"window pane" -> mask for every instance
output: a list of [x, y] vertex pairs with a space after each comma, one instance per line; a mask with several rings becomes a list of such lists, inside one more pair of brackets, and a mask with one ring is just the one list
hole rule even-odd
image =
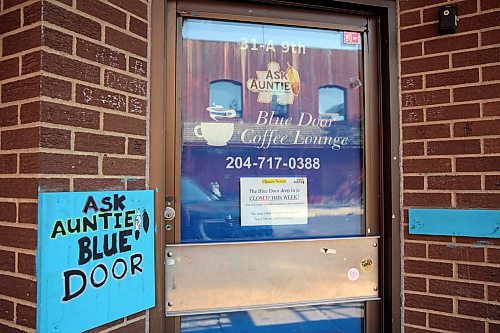
[[345, 119], [345, 89], [339, 87], [333, 86], [327, 86], [319, 88], [318, 95], [318, 110], [321, 118], [326, 119], [331, 119], [335, 121], [340, 121]]
[[209, 101], [210, 106], [216, 108], [214, 112], [230, 110], [236, 110], [236, 117], [242, 117], [242, 84], [238, 82], [229, 80], [219, 80], [219, 81], [210, 82]]

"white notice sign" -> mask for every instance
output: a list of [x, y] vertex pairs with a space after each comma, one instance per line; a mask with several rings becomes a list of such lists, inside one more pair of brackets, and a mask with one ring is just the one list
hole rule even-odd
[[308, 220], [307, 181], [307, 177], [241, 177], [240, 182], [241, 210], [241, 225], [246, 226], [307, 224]]

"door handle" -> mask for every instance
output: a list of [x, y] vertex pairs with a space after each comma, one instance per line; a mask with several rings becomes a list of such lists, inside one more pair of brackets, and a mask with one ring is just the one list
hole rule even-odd
[[166, 207], [164, 211], [164, 216], [166, 220], [170, 221], [174, 219], [176, 214], [175, 210], [171, 207]]

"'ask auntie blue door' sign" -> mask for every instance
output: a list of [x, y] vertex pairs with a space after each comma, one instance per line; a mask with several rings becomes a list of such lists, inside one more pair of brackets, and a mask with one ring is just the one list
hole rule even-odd
[[39, 193], [39, 212], [37, 270], [37, 293], [38, 297], [37, 312], [37, 332], [81, 332], [146, 309], [155, 306], [154, 255], [154, 195], [152, 190], [142, 191], [68, 192], [62, 193]]

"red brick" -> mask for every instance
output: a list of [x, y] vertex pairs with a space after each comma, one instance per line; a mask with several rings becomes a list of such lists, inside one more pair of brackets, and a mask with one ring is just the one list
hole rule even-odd
[[[4, 275], [0, 274], [0, 294], [32, 302], [36, 302], [36, 283], [37, 282], [17, 277]], [[0, 237], [2, 237], [1, 233]]]
[[0, 165], [0, 174], [13, 174], [17, 172], [17, 154], [0, 154], [0, 159], [2, 162]]
[[13, 82], [7, 83], [2, 85], [1, 94], [1, 101], [4, 103], [15, 101], [22, 100], [34, 97], [38, 97], [40, 92], [40, 76], [36, 76], [25, 79], [19, 80]]
[[413, 156], [419, 156], [424, 155], [424, 143], [422, 142], [412, 142], [410, 143], [403, 143], [403, 155], [404, 157]]
[[128, 143], [128, 154], [131, 155], [136, 155], [145, 156], [146, 154], [146, 140], [137, 139], [131, 138], [129, 138]]
[[500, 190], [500, 175], [486, 175], [485, 178], [485, 189], [488, 190]]
[[463, 318], [459, 318], [455, 316], [444, 316], [432, 313], [429, 313], [429, 327], [436, 328], [454, 332], [458, 332], [467, 333], [472, 332], [479, 333], [485, 331], [485, 323], [482, 321], [467, 319]]
[[19, 203], [19, 223], [24, 223], [37, 224], [38, 208], [37, 204], [33, 203]]
[[[444, 236], [419, 235], [417, 234], [409, 234], [409, 230], [408, 226], [403, 226], [404, 235], [404, 239], [407, 240], [423, 241], [430, 242], [428, 241], [437, 242], [444, 242], [448, 243], [452, 242], [452, 237]], [[408, 209], [404, 209], [403, 212], [404, 216], [404, 221], [408, 221]]]
[[55, 0], [61, 3], [65, 4], [69, 6], [73, 6], [73, 0]]
[[484, 139], [484, 150], [485, 154], [489, 154], [498, 153], [500, 152], [500, 140], [496, 139]]
[[462, 88], [457, 88], [453, 89], [453, 95], [455, 101], [466, 101], [496, 98], [500, 97], [500, 83], [495, 84], [488, 84], [490, 85], [483, 84], [479, 86], [475, 86]]
[[135, 54], [145, 58], [147, 57], [147, 43], [144, 41], [128, 35], [116, 30], [106, 26], [105, 37], [105, 43], [118, 48]]
[[67, 130], [58, 129], [43, 127], [40, 130], [40, 147], [44, 148], [63, 149], [71, 149], [71, 132]]
[[145, 120], [138, 119], [130, 117], [123, 116], [112, 114], [105, 114], [104, 119], [104, 130], [109, 131], [129, 134], [140, 135], [146, 135], [146, 124]]
[[36, 308], [28, 306], [22, 304], [18, 304], [16, 308], [16, 312], [17, 316], [16, 323], [23, 326], [31, 328], [36, 328]]
[[412, 74], [431, 71], [445, 69], [449, 69], [449, 60], [448, 55], [440, 55], [442, 56], [437, 56], [422, 58], [401, 61], [401, 72], [403, 75], [408, 74]]
[[487, 318], [491, 320], [500, 320], [500, 305], [496, 304], [491, 304], [479, 302], [475, 302], [463, 300], [458, 300], [458, 313], [460, 314], [477, 317], [483, 318]]
[[450, 298], [438, 297], [423, 295], [412, 294], [406, 293], [405, 296], [404, 303], [405, 307], [414, 308], [425, 309], [451, 313], [453, 312], [453, 300]]
[[127, 181], [127, 190], [145, 190], [146, 188], [146, 184], [144, 179], [140, 179], [128, 178]]
[[26, 128], [13, 130], [3, 131], [1, 133], [1, 149], [4, 150], [31, 148], [39, 147], [40, 138], [39, 135], [40, 127], [35, 127], [31, 128]]
[[500, 47], [495, 48], [481, 49], [480, 50], [461, 52], [452, 54], [452, 59], [453, 67], [460, 67], [478, 65], [492, 63], [496, 62], [500, 62]]
[[40, 94], [43, 96], [55, 98], [65, 100], [71, 100], [72, 88], [71, 82], [66, 81], [45, 76], [42, 76], [41, 81], [41, 89]]
[[4, 10], [15, 6], [18, 5], [19, 5], [26, 1], [24, 0], [6, 0], [2, 1], [4, 2], [3, 8]]
[[113, 110], [122, 111], [126, 111], [126, 99], [125, 95], [124, 95], [106, 90], [76, 84], [76, 100], [78, 103], [101, 107]]
[[400, 27], [404, 27], [412, 25], [416, 25], [421, 23], [420, 10], [404, 13], [400, 15]]
[[72, 12], [66, 10], [49, 2], [44, 2], [44, 20], [48, 22], [69, 30], [100, 41], [101, 35], [101, 25], [98, 23], [92, 20]]
[[78, 151], [96, 152], [103, 153], [110, 153], [121, 154], [125, 153], [125, 138], [123, 137], [93, 134], [91, 133], [80, 133], [76, 132], [75, 135], [75, 150]]
[[34, 101], [36, 102], [32, 102], [26, 103], [21, 105], [21, 109], [20, 116], [21, 124], [25, 124], [29, 123], [38, 122], [40, 121], [40, 101]]
[[98, 84], [100, 83], [100, 71], [99, 67], [75, 60], [71, 59], [55, 54], [44, 52], [42, 55], [42, 69], [48, 72], [62, 76]]
[[500, 102], [487, 102], [489, 103], [484, 103], [483, 108], [483, 114], [485, 117], [490, 116], [500, 116]]
[[451, 207], [451, 194], [447, 193], [405, 193], [403, 196], [403, 205], [410, 207]]
[[426, 256], [426, 244], [421, 243], [405, 242], [404, 243], [404, 254], [405, 258], [410, 257], [414, 257], [425, 258]]
[[73, 36], [69, 35], [54, 29], [49, 28], [44, 26], [43, 29], [43, 40], [44, 46], [48, 47], [55, 50], [63, 52], [68, 54], [72, 54], [73, 44]]
[[434, 125], [423, 125], [407, 126], [403, 127], [403, 140], [427, 139], [436, 138], [450, 138], [450, 128], [448, 124], [436, 124]]
[[500, 29], [494, 29], [496, 30], [491, 30], [483, 32], [481, 32], [481, 45], [485, 46], [486, 45], [493, 45], [500, 44]]
[[457, 158], [456, 163], [458, 173], [459, 172], [480, 172], [495, 171], [499, 171], [500, 165], [500, 156], [483, 156], [481, 157], [469, 157]]
[[[477, 12], [477, 0], [467, 0], [452, 4], [457, 6], [457, 11], [459, 16]], [[439, 7], [435, 7], [429, 8], [423, 10], [423, 22], [425, 23], [433, 21], [439, 21], [439, 11], [441, 7], [440, 5]]]
[[417, 43], [402, 45], [400, 50], [401, 56], [402, 59], [419, 56], [423, 55], [422, 50], [422, 44], [423, 43], [419, 42]]
[[409, 291], [418, 291], [425, 292], [427, 291], [426, 280], [425, 278], [404, 276], [404, 290]]
[[0, 202], [0, 221], [11, 222], [16, 222], [16, 218], [17, 214], [16, 212], [17, 208], [16, 209], [16, 204], [11, 202]]
[[100, 116], [99, 112], [91, 110], [49, 102], [41, 102], [41, 106], [42, 112], [41, 117], [41, 121], [49, 123], [73, 126], [94, 129], [99, 129]]
[[15, 272], [15, 253], [13, 252], [0, 250], [0, 270], [5, 271]]
[[500, 119], [495, 120], [488, 120], [472, 122], [465, 122], [455, 123], [454, 128], [454, 132], [455, 136], [475, 136], [496, 135], [500, 135]]
[[22, 74], [27, 74], [36, 72], [41, 70], [41, 52], [39, 51], [35, 51], [35, 52], [24, 55], [23, 54], [22, 61]]
[[68, 178], [42, 178], [41, 180], [40, 178], [40, 182], [39, 189], [40, 187], [40, 192], [66, 192], [70, 191], [69, 180]]
[[489, 301], [500, 302], [500, 286], [496, 286], [490, 285], [488, 287], [488, 299]]
[[116, 326], [123, 323], [124, 322], [124, 318], [120, 318], [120, 319], [115, 320], [106, 324], [100, 326], [90, 330], [85, 331], [82, 333], [99, 333], [106, 329], [111, 328], [114, 326]]
[[140, 75], [146, 77], [147, 75], [147, 63], [144, 61], [134, 57], [130, 56], [129, 59], [129, 72]]
[[426, 87], [430, 88], [435, 87], [440, 87], [470, 83], [479, 82], [479, 69], [468, 69], [470, 70], [455, 71], [457, 70], [452, 71], [426, 75]]
[[3, 22], [0, 26], [0, 35], [2, 35], [6, 33], [14, 30], [20, 27], [21, 25], [21, 12], [19, 9], [0, 15], [0, 22]]
[[403, 173], [418, 173], [447, 172], [451, 172], [451, 160], [447, 158], [428, 158], [424, 159], [405, 159], [403, 162]]
[[103, 164], [103, 175], [120, 175], [141, 176], [145, 176], [145, 160], [139, 159], [113, 158], [108, 157], [104, 157]]
[[453, 277], [453, 267], [451, 263], [436, 262], [432, 262], [425, 260], [414, 260], [404, 259], [404, 273], [419, 274], [436, 276], [449, 277]]
[[499, 4], [498, 0], [481, 0], [481, 10], [489, 10], [491, 9], [500, 8], [500, 2]]
[[130, 18], [129, 30], [134, 33], [144, 38], [148, 38], [148, 25], [147, 23], [132, 16]]
[[147, 82], [127, 75], [121, 74], [117, 72], [109, 70], [105, 70], [105, 79], [104, 85], [107, 87], [139, 95], [146, 96], [147, 92]]
[[498, 283], [500, 282], [500, 267], [494, 267], [478, 265], [470, 265], [458, 264], [458, 274], [459, 278], [469, 280], [473, 280]]
[[12, 105], [14, 106], [2, 107], [0, 109], [0, 127], [12, 126], [18, 124], [18, 108], [16, 105]]
[[404, 29], [400, 29], [400, 42], [407, 42], [435, 37], [439, 36], [439, 29], [437, 23], [430, 23], [432, 24], [421, 25], [414, 27]]
[[401, 89], [404, 90], [413, 90], [422, 89], [423, 87], [423, 77], [421, 76], [414, 76], [410, 77], [405, 77], [401, 78]]
[[127, 321], [133, 320], [133, 319], [141, 317], [145, 317], [146, 316], [146, 312], [145, 311], [141, 311], [126, 317], [127, 319]]
[[37, 2], [35, 3], [27, 6], [23, 8], [23, 25], [25, 26], [36, 23], [41, 21], [41, 3], [43, 2]]
[[407, 176], [403, 177], [403, 188], [406, 190], [423, 190], [424, 188], [424, 177], [422, 176]]
[[27, 153], [20, 155], [20, 171], [24, 173], [35, 173], [60, 174], [97, 174], [98, 168], [97, 156], [73, 155], [45, 153]]
[[500, 332], [500, 324], [493, 323], [489, 322], [488, 324], [489, 328], [489, 332], [491, 333], [492, 331], [493, 333]]
[[469, 48], [474, 48], [478, 46], [478, 34], [474, 33], [475, 34], [471, 34], [456, 36], [452, 36], [448, 35], [444, 37], [424, 42], [424, 46], [425, 54], [431, 54], [438, 53], [449, 52], [457, 50], [463, 50]]
[[14, 58], [3, 61], [0, 61], [0, 80], [3, 80], [18, 76], [19, 74], [19, 58]]
[[496, 65], [498, 66], [494, 66], [484, 67], [482, 69], [482, 80], [485, 81], [489, 81], [500, 80], [500, 65]]
[[41, 30], [39, 26], [28, 30], [25, 30], [16, 34], [7, 36], [3, 38], [3, 56], [9, 55], [41, 46]]
[[485, 208], [498, 209], [500, 201], [500, 193], [456, 193], [457, 208]]
[[146, 329], [145, 321], [146, 320], [142, 319], [129, 324], [126, 326], [110, 331], [107, 332], [111, 333], [131, 333], [144, 332]]
[[446, 280], [440, 280], [430, 279], [429, 284], [429, 291], [430, 293], [471, 298], [484, 299], [484, 285], [471, 283], [466, 283], [454, 281]]
[[426, 121], [433, 121], [448, 120], [470, 118], [475, 118], [480, 116], [480, 105], [476, 103], [472, 104], [463, 104], [459, 105], [443, 106], [427, 108], [426, 113]]
[[25, 333], [28, 331], [18, 329], [13, 327], [4, 325], [5, 324], [0, 323], [0, 332], [5, 333]]
[[109, 0], [109, 1], [117, 6], [126, 10], [127, 11], [144, 19], [148, 19], [148, 10], [147, 5], [138, 0]]
[[89, 60], [124, 70], [126, 69], [126, 60], [124, 54], [110, 49], [106, 47], [95, 44], [78, 38], [77, 40], [76, 51], [77, 55], [86, 59]]
[[37, 235], [36, 230], [32, 229], [14, 227], [0, 226], [0, 245], [8, 247], [11, 247], [27, 249], [36, 249], [36, 237]]
[[463, 32], [488, 28], [492, 27], [496, 27], [500, 25], [500, 12], [498, 11], [493, 12], [462, 18], [461, 17], [460, 22], [457, 27], [457, 32]]
[[38, 179], [22, 178], [0, 178], [0, 197], [7, 198], [23, 198], [36, 199], [38, 194]]
[[125, 183], [121, 179], [113, 178], [108, 178], [90, 179], [86, 178], [78, 179], [78, 178], [74, 180], [74, 191], [85, 191], [108, 190], [125, 190]]
[[481, 176], [470, 176], [466, 175], [464, 176], [428, 176], [428, 189], [453, 190], [481, 190]]
[[126, 13], [114, 7], [110, 6], [103, 2], [98, 0], [76, 0], [76, 7], [77, 9], [90, 15], [110, 23], [114, 25], [125, 29], [126, 27], [127, 16]]
[[480, 140], [452, 140], [448, 141], [429, 141], [427, 147], [427, 155], [451, 155], [470, 154], [481, 153], [481, 144]]
[[450, 101], [450, 90], [446, 89], [439, 90], [429, 91], [424, 92], [420, 92], [406, 93], [402, 95], [403, 107], [414, 107], [426, 105], [440, 104], [449, 103]]
[[147, 102], [148, 101], [133, 97], [128, 96], [128, 112], [133, 114], [142, 115], [146, 115], [147, 106]]
[[450, 245], [441, 245], [429, 244], [429, 258], [434, 259], [438, 259], [459, 261], [480, 262], [484, 261], [484, 248], [477, 248], [460, 246]]
[[2, 319], [12, 321], [14, 317], [14, 303], [10, 301], [2, 299], [0, 299], [0, 319]]
[[487, 251], [487, 262], [489, 263], [493, 263], [500, 264], [500, 249], [494, 248], [488, 248]]

